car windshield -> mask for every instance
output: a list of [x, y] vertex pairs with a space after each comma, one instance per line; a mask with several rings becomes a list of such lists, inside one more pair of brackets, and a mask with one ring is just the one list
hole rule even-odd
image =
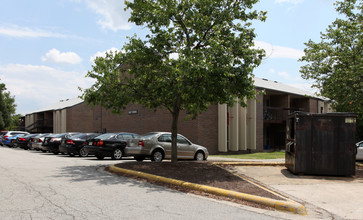
[[147, 139], [149, 139], [153, 137], [159, 133], [156, 132], [149, 132], [151, 133], [147, 133], [145, 134], [140, 136], [140, 138]]
[[23, 136], [27, 138], [29, 137], [33, 137], [39, 135], [37, 134], [30, 134]]
[[57, 138], [62, 137], [66, 134], [62, 133], [60, 134], [58, 134], [54, 136], [53, 137]]
[[40, 134], [35, 137], [38, 138], [39, 138], [52, 135], [51, 133], [46, 133], [44, 134]]
[[101, 135], [100, 135], [95, 138], [99, 139], [103, 139], [101, 140], [109, 139], [116, 135], [115, 133], [106, 133]]
[[72, 138], [73, 139], [83, 139], [88, 135], [84, 133], [78, 133], [80, 134], [73, 135]]

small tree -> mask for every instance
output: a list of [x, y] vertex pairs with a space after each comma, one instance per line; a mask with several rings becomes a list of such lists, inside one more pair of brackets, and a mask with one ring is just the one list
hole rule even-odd
[[306, 43], [305, 56], [299, 61], [305, 61], [309, 63], [301, 68], [302, 78], [315, 80], [314, 86], [320, 89], [322, 95], [330, 98], [336, 101], [333, 107], [338, 111], [353, 112], [358, 114], [357, 132], [359, 137], [363, 139], [363, 33], [363, 2], [359, 0], [345, 0], [336, 2], [336, 9], [340, 14], [345, 16], [346, 19], [338, 18], [327, 28], [326, 33], [321, 33], [321, 42], [317, 43], [310, 40]]
[[[168, 110], [172, 116], [171, 130], [172, 136], [172, 162], [177, 162], [177, 149], [176, 140], [178, 129], [178, 120], [180, 111], [185, 110], [193, 118], [204, 111], [212, 104], [222, 103], [233, 104], [237, 97], [254, 98], [255, 92], [253, 84], [252, 70], [259, 65], [264, 54], [262, 50], [253, 49], [255, 36], [254, 30], [250, 28], [250, 20], [258, 19], [264, 21], [266, 12], [251, 11], [252, 6], [259, 0], [187, 0], [165, 0], [161, 1], [149, 0], [135, 0], [132, 2], [126, 1], [127, 8], [132, 10], [130, 21], [147, 27], [150, 33], [146, 37], [146, 42], [135, 36], [130, 38], [123, 48], [123, 52], [107, 53], [105, 58], [99, 57], [95, 60], [95, 64], [86, 76], [96, 79], [96, 83], [90, 88], [83, 90], [83, 97], [86, 102], [93, 104], [99, 104], [118, 113], [130, 103], [136, 103], [151, 109], [162, 107]], [[239, 101], [241, 105], [246, 105], [243, 98]]]
[[11, 96], [10, 92], [6, 91], [6, 86], [4, 85], [6, 84], [0, 83], [0, 129], [3, 130], [8, 129], [12, 123], [13, 117], [13, 116], [15, 113], [16, 108], [15, 101], [14, 97]]

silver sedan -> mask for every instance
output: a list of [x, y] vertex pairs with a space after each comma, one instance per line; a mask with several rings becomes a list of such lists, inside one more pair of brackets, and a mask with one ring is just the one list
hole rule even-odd
[[357, 151], [356, 160], [363, 160], [363, 141], [359, 141], [361, 142], [356, 143]]
[[[125, 150], [126, 155], [130, 156], [134, 156], [137, 161], [142, 161], [146, 158], [150, 158], [151, 160], [156, 162], [160, 162], [164, 159], [171, 159], [171, 145], [172, 140], [170, 132], [151, 132], [134, 139], [130, 139]], [[177, 159], [185, 159], [206, 160], [208, 156], [208, 151], [205, 147], [198, 145], [194, 144], [182, 135], [178, 134], [177, 139], [177, 144], [178, 150]]]

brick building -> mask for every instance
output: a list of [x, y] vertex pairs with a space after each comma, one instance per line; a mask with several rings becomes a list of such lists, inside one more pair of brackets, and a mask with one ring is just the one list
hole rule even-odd
[[[255, 83], [256, 90], [265, 92], [258, 95], [256, 100], [248, 100], [248, 108], [243, 108], [238, 105], [231, 107], [224, 105], [213, 105], [206, 111], [193, 120], [185, 120], [186, 115], [183, 111], [180, 116], [179, 127], [179, 132], [187, 137], [193, 142], [207, 147], [211, 154], [226, 152], [251, 151], [261, 151], [265, 149], [284, 149], [286, 122], [288, 114], [294, 111], [302, 111], [316, 113], [330, 112], [331, 110], [328, 100], [280, 83], [256, 78]], [[25, 116], [25, 129], [30, 132], [51, 132], [56, 133], [76, 131], [81, 132], [106, 132], [127, 131], [141, 134], [153, 131], [170, 131], [171, 125], [171, 116], [168, 111], [161, 109], [154, 111], [135, 105], [130, 105], [124, 110], [122, 115], [116, 115], [98, 106], [92, 108], [81, 99], [76, 98], [62, 101], [52, 106], [36, 111]]]

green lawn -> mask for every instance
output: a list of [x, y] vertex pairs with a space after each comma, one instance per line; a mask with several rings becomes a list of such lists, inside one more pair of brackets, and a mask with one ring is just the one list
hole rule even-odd
[[258, 153], [243, 154], [227, 155], [210, 155], [211, 157], [215, 156], [216, 157], [233, 158], [242, 159], [281, 159], [285, 158], [285, 152], [262, 152]]

